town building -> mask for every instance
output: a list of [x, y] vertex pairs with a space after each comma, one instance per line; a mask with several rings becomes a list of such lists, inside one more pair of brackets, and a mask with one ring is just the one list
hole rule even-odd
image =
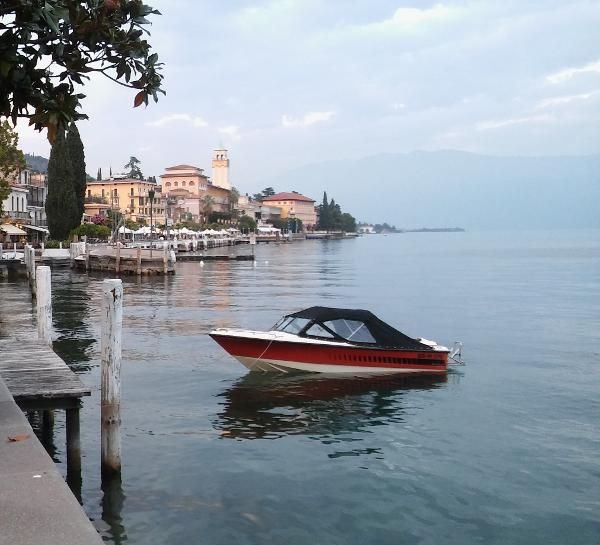
[[0, 218], [0, 223], [11, 224], [18, 230], [23, 230], [34, 239], [43, 238], [48, 232], [46, 228], [47, 224], [45, 209], [45, 203], [47, 195], [47, 177], [45, 173], [40, 173], [26, 168], [15, 173], [9, 180], [10, 193], [3, 203], [3, 218]]
[[240, 216], [242, 215], [246, 215], [256, 220], [261, 220], [265, 221], [281, 219], [281, 208], [272, 205], [264, 204], [260, 201], [256, 201], [246, 194], [247, 195], [239, 195], [238, 202], [236, 208]]
[[225, 217], [231, 214], [231, 186], [229, 178], [229, 161], [226, 149], [219, 149], [214, 151], [212, 164], [213, 178], [211, 179], [205, 174], [203, 169], [189, 164], [182, 164], [165, 168], [165, 172], [160, 176], [162, 191], [167, 200], [167, 215], [174, 224], [181, 221], [207, 222], [210, 214], [217, 214]]
[[301, 220], [305, 229], [313, 229], [317, 222], [317, 218], [315, 208], [315, 200], [294, 191], [278, 193], [262, 199], [263, 205], [277, 207], [281, 209], [281, 218], [284, 219], [288, 218], [292, 220], [297, 219]]
[[105, 180], [87, 182], [85, 202], [85, 216], [93, 216], [97, 214], [106, 215], [109, 209], [117, 210], [128, 220], [149, 222], [151, 210], [149, 191], [154, 190], [155, 194], [152, 206], [152, 213], [155, 219], [155, 223], [161, 223], [165, 213], [165, 200], [160, 192], [160, 188], [152, 181], [129, 178], [111, 178]]
[[375, 234], [376, 232], [374, 226], [370, 224], [359, 224], [358, 229], [357, 229], [359, 233], [364, 234]]

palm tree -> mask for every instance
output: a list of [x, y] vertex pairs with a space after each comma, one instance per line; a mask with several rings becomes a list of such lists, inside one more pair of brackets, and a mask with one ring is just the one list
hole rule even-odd
[[215, 203], [215, 200], [213, 196], [206, 194], [201, 200], [203, 213], [205, 217], [205, 221], [209, 219], [208, 218], [212, 212], [212, 208]]
[[230, 212], [233, 217], [235, 210], [236, 206], [239, 200], [240, 194], [238, 189], [234, 187], [232, 187], [230, 191], [229, 200]]

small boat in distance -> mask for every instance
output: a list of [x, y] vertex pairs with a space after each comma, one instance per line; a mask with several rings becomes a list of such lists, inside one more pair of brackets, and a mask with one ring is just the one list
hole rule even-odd
[[414, 339], [402, 333], [378, 318], [369, 311], [315, 306], [285, 316], [268, 331], [256, 331], [243, 329], [221, 328], [213, 330], [209, 334], [221, 347], [252, 371], [274, 371], [283, 372], [300, 371], [359, 375], [370, 374], [405, 373], [434, 374], [447, 373], [449, 349], [434, 342], [422, 338]]

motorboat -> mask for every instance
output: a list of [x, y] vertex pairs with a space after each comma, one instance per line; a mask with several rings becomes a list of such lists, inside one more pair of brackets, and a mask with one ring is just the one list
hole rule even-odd
[[411, 338], [386, 323], [367, 310], [347, 309], [315, 306], [285, 316], [268, 331], [258, 331], [243, 329], [219, 328], [208, 333], [222, 348], [252, 371], [273, 371], [284, 372], [301, 371], [340, 374], [356, 374], [409, 373], [438, 374], [447, 372], [450, 349], [423, 338]]

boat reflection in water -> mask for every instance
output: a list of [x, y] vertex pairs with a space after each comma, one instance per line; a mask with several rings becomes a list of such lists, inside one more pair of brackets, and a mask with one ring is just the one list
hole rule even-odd
[[215, 422], [216, 429], [221, 430], [223, 438], [246, 439], [273, 439], [289, 435], [333, 435], [356, 432], [370, 426], [383, 425], [404, 420], [405, 410], [403, 406], [404, 397], [411, 391], [423, 391], [444, 387], [448, 379], [446, 375], [409, 377], [393, 375], [364, 377], [346, 377], [311, 374], [274, 375], [267, 373], [249, 373], [220, 395], [224, 398], [223, 407]]

